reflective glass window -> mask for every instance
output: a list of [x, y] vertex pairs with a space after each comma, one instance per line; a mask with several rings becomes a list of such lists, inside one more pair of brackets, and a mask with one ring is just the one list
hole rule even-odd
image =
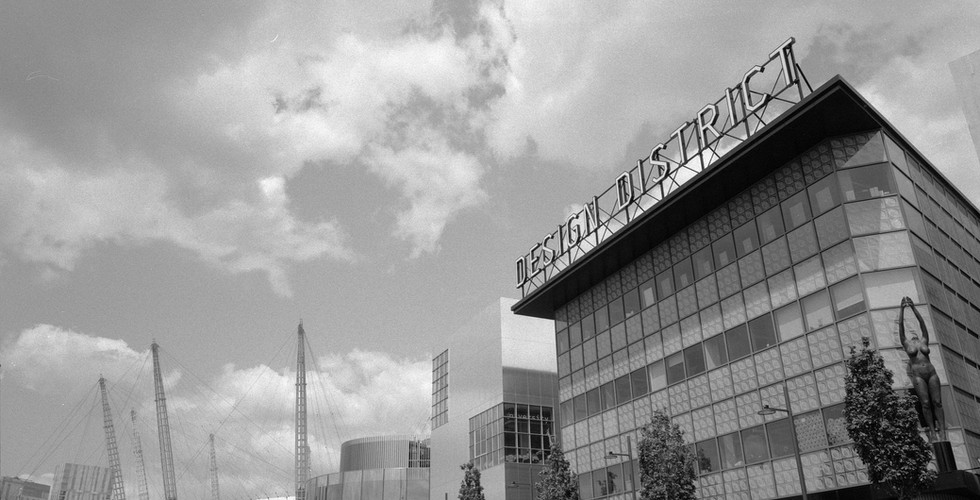
[[804, 192], [800, 192], [781, 203], [785, 229], [788, 231], [798, 227], [807, 222], [811, 217], [807, 194]]
[[583, 339], [588, 339], [594, 337], [596, 333], [594, 318], [594, 314], [590, 314], [584, 318], [581, 323]]
[[750, 222], [738, 228], [734, 232], [735, 246], [739, 257], [743, 256], [759, 248], [759, 238], [755, 223]]
[[596, 310], [594, 314], [596, 329], [597, 332], [602, 332], [608, 329], [610, 325], [609, 320], [608, 311], [606, 306], [603, 306]]
[[798, 337], [804, 333], [804, 327], [802, 314], [798, 302], [793, 302], [775, 311], [774, 318], [777, 330], [780, 340], [785, 341]]
[[712, 251], [710, 247], [706, 247], [695, 253], [693, 257], [693, 263], [695, 278], [699, 280], [712, 273], [714, 269]]
[[699, 343], [684, 350], [684, 354], [687, 376], [693, 376], [701, 373], [705, 371], [705, 362], [704, 355], [701, 344]]
[[867, 294], [869, 308], [896, 307], [901, 301], [902, 297], [907, 296], [917, 303], [922, 302], [919, 285], [911, 268], [863, 274], [864, 284]]
[[766, 428], [768, 432], [770, 451], [773, 458], [792, 456], [795, 452], [793, 441], [791, 422], [787, 417], [779, 420], [766, 424]]
[[906, 228], [904, 220], [897, 198], [891, 197], [852, 203], [845, 205], [848, 226], [852, 235], [858, 235], [884, 232]]
[[666, 297], [674, 293], [673, 274], [668, 270], [656, 276], [658, 295], [662, 298]]
[[913, 253], [908, 233], [903, 231], [854, 238], [854, 244], [860, 271], [865, 272], [896, 267], [910, 266], [914, 264]]
[[718, 437], [719, 452], [721, 459], [722, 466], [726, 469], [738, 466], [743, 465], [742, 448], [738, 432], [737, 432]]
[[786, 238], [782, 238], [769, 243], [763, 247], [762, 252], [765, 269], [767, 275], [772, 275], [790, 266], [791, 262], [789, 250]]
[[832, 174], [811, 185], [807, 190], [814, 216], [822, 214], [840, 204], [840, 196], [837, 183], [836, 174]]
[[576, 322], [569, 327], [569, 334], [571, 345], [574, 346], [580, 344], [582, 341], [582, 335], [581, 324], [580, 322]]
[[886, 135], [884, 135], [885, 148], [889, 158], [892, 162], [902, 170], [908, 172], [908, 164], [904, 152], [891, 138]]
[[588, 365], [595, 362], [598, 358], [596, 350], [596, 339], [594, 338], [588, 340], [583, 343], [583, 350], [584, 364]]
[[696, 446], [697, 460], [698, 466], [701, 473], [713, 472], [721, 470], [721, 466], [717, 443], [713, 438], [707, 440], [698, 442]]
[[745, 461], [748, 464], [759, 462], [769, 458], [769, 452], [764, 428], [762, 425], [741, 431], [741, 435]]
[[734, 360], [745, 356], [751, 353], [751, 347], [747, 327], [744, 325], [739, 325], [725, 332], [725, 336], [728, 349], [729, 359]]
[[685, 378], [684, 367], [684, 357], [683, 352], [678, 352], [666, 358], [666, 367], [667, 383], [670, 384], [681, 381]]
[[586, 393], [587, 410], [589, 415], [593, 415], [599, 413], [601, 410], [600, 398], [599, 389], [597, 388], [591, 390]]
[[759, 351], [775, 345], [777, 343], [775, 330], [771, 316], [765, 313], [764, 315], [749, 322], [748, 327], [754, 351]]
[[647, 369], [644, 367], [630, 373], [632, 392], [632, 396], [635, 398], [642, 396], [648, 393], [649, 389]]
[[617, 404], [622, 404], [629, 401], [632, 397], [630, 382], [630, 375], [625, 375], [615, 380], [615, 384], [617, 399]]
[[611, 334], [610, 330], [606, 330], [596, 336], [597, 354], [600, 359], [607, 356], [612, 353], [611, 338]]
[[588, 417], [588, 408], [585, 394], [580, 394], [573, 399], [574, 417], [574, 421], [579, 421], [584, 419]]
[[[843, 164], [838, 164], [838, 168], [849, 168], [863, 165], [871, 163], [878, 163], [886, 160], [884, 145], [882, 141], [880, 132], [875, 132], [863, 145], [858, 142], [864, 138], [858, 137], [855, 142], [856, 150], [851, 147], [845, 149], [849, 156]], [[850, 137], [843, 140], [853, 140]]]
[[904, 198], [914, 205], [917, 205], [917, 199], [914, 185], [910, 179], [902, 173], [893, 169], [892, 174], [895, 179], [899, 193]]
[[849, 236], [848, 227], [845, 221], [844, 216], [843, 209], [839, 207], [815, 219], [814, 223], [816, 228], [817, 238], [821, 248], [828, 248], [845, 239]]
[[567, 330], [562, 330], [557, 334], [556, 339], [556, 346], [559, 353], [563, 353], [567, 351], [570, 347], [569, 342], [569, 334]]
[[694, 275], [690, 259], [686, 258], [674, 265], [673, 270], [677, 289], [682, 289], [694, 283]]
[[788, 233], [787, 238], [791, 260], [795, 263], [800, 261], [816, 253], [819, 249], [817, 242], [816, 234], [812, 223], [808, 223]]
[[634, 315], [640, 311], [640, 301], [639, 294], [637, 289], [633, 289], [626, 292], [623, 297], [623, 304], [625, 316], [628, 318]]
[[645, 309], [655, 304], [657, 300], [654, 280], [650, 280], [640, 285], [640, 295], [642, 306]]
[[891, 175], [891, 166], [886, 163], [881, 164], [841, 171], [838, 175], [844, 201], [856, 201], [892, 195], [898, 191]]
[[864, 311], [866, 307], [860, 281], [856, 276], [831, 287], [831, 293], [834, 303], [837, 318], [845, 318], [854, 314]]
[[613, 382], [609, 382], [602, 385], [599, 389], [601, 406], [602, 410], [605, 410], [616, 406], [615, 387]]
[[667, 386], [667, 382], [665, 368], [665, 364], [663, 360], [648, 365], [648, 373], [650, 381], [649, 388], [651, 392], [663, 389]]
[[623, 305], [623, 301], [622, 297], [616, 299], [609, 304], [609, 319], [611, 325], [615, 325], [621, 322], [625, 319], [625, 315]]
[[714, 258], [715, 268], [720, 268], [728, 265], [735, 261], [736, 257], [735, 246], [732, 235], [729, 233], [720, 238], [712, 244], [712, 250]]
[[617, 464], [607, 468], [607, 481], [608, 493], [612, 494], [613, 493], [624, 491], [624, 480], [622, 468], [622, 464]]
[[704, 341], [705, 358], [706, 368], [711, 369], [727, 364], [728, 359], [724, 335], [718, 335]]
[[802, 304], [808, 332], [830, 324], [834, 322], [829, 293], [825, 290], [807, 297], [802, 300]]
[[761, 245], [767, 243], [782, 235], [784, 232], [783, 218], [778, 205], [760, 215], [756, 219], [758, 229], [758, 233]]

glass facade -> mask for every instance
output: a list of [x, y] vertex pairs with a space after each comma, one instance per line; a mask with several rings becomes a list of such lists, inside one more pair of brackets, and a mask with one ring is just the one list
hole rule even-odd
[[448, 422], [448, 394], [449, 350], [447, 349], [433, 359], [432, 384], [432, 405], [431, 428], [434, 429]]
[[481, 470], [503, 463], [523, 463], [536, 464], [543, 463], [547, 456], [554, 430], [553, 407], [510, 403], [501, 403], [469, 419], [470, 453], [470, 461]]
[[[808, 493], [868, 483], [864, 466], [852, 451], [843, 421], [844, 358], [868, 336], [895, 375], [896, 389], [911, 388], [905, 369], [908, 359], [897, 338], [898, 307], [903, 296], [910, 296], [927, 321], [954, 454], [961, 469], [980, 457], [980, 343], [976, 326], [980, 320], [980, 219], [976, 210], [880, 130], [824, 140], [731, 199], [720, 201], [714, 210], [556, 310], [561, 438], [570, 462], [579, 473], [584, 498], [601, 498], [632, 489], [630, 467], [607, 462], [605, 454], [625, 450], [627, 436], [638, 442], [639, 430], [656, 407], [668, 411], [698, 453], [700, 498], [776, 498], [801, 492], [791, 433], [798, 438]], [[759, 416], [763, 404], [794, 410], [793, 422], [783, 414]], [[906, 331], [917, 332], [919, 324], [908, 314]]]

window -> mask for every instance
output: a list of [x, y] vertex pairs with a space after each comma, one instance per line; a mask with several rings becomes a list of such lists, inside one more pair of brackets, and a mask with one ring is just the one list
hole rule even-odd
[[834, 302], [836, 316], [843, 319], [866, 309], [862, 288], [859, 280], [856, 276], [831, 287], [831, 292]]
[[433, 360], [432, 383], [432, 393], [433, 397], [431, 423], [433, 429], [438, 427], [448, 422], [448, 381], [449, 352], [448, 349], [441, 353]]
[[[838, 168], [849, 168], [863, 165], [871, 163], [878, 163], [886, 160], [884, 146], [882, 141], [880, 132], [876, 132], [863, 144], [858, 144], [858, 148], [847, 160], [843, 165], [838, 165]], [[857, 135], [858, 143], [863, 138]]]
[[759, 248], [759, 239], [755, 223], [750, 222], [736, 229], [734, 234], [736, 250], [739, 257], [743, 256]]
[[664, 298], [674, 293], [673, 275], [670, 270], [660, 273], [656, 278], [659, 297]]
[[704, 340], [705, 361], [707, 370], [719, 367], [727, 363], [728, 359], [726, 348], [724, 335], [718, 335], [705, 341]]
[[693, 259], [693, 266], [696, 280], [700, 280], [714, 271], [712, 251], [710, 245], [695, 253]]
[[583, 339], [589, 339], [595, 336], [596, 332], [595, 323], [593, 314], [590, 314], [582, 320], [581, 324]]
[[717, 444], [714, 439], [709, 439], [697, 443], [696, 450], [697, 463], [701, 474], [717, 471], [721, 470], [721, 466]]
[[608, 330], [610, 325], [607, 307], [604, 305], [595, 311], [594, 316], [595, 320], [596, 332], [602, 332]]
[[685, 378], [684, 367], [684, 356], [683, 352], [678, 352], [666, 358], [666, 367], [667, 385], [681, 381]]
[[756, 219], [760, 241], [763, 244], [767, 243], [782, 235], [784, 232], [783, 218], [778, 205], [760, 215]]
[[724, 469], [732, 468], [743, 465], [742, 448], [738, 432], [725, 435], [718, 438], [719, 449], [719, 453], [721, 457], [721, 462]]
[[587, 410], [589, 415], [593, 415], [599, 413], [601, 410], [600, 396], [599, 389], [597, 388], [591, 390], [586, 393]]
[[728, 330], [725, 334], [726, 342], [728, 346], [729, 359], [735, 360], [745, 356], [751, 353], [751, 349], [749, 340], [747, 327], [744, 325], [740, 325]]
[[569, 331], [570, 341], [572, 346], [576, 346], [582, 342], [582, 335], [581, 322], [576, 322], [569, 327]]
[[569, 335], [567, 329], [559, 332], [556, 336], [556, 345], [558, 353], [565, 353], [569, 348]]
[[844, 201], [857, 201], [891, 195], [897, 193], [897, 187], [891, 176], [891, 166], [885, 163], [842, 171], [838, 175]]
[[632, 395], [634, 398], [642, 396], [648, 393], [649, 391], [648, 377], [646, 367], [633, 371], [630, 375], [632, 390]]
[[741, 431], [741, 435], [745, 461], [748, 464], [759, 462], [769, 458], [769, 454], [764, 427], [762, 425]]
[[840, 204], [840, 197], [838, 189], [838, 183], [836, 178], [836, 174], [831, 174], [809, 187], [807, 191], [808, 193], [814, 216], [822, 214]]
[[701, 373], [705, 371], [705, 359], [701, 344], [699, 343], [684, 350], [684, 359], [688, 376], [693, 376]]
[[629, 401], [632, 397], [630, 382], [630, 377], [628, 374], [618, 378], [614, 381], [616, 390], [617, 400], [617, 404], [622, 404]]
[[771, 457], [776, 458], [790, 456], [795, 453], [793, 441], [791, 422], [787, 417], [765, 425], [768, 432]]
[[775, 311], [774, 315], [775, 323], [779, 336], [780, 340], [785, 341], [795, 338], [803, 334], [804, 330], [803, 318], [798, 303], [794, 302], [786, 306]]
[[616, 325], [621, 322], [625, 319], [625, 315], [623, 305], [623, 301], [622, 297], [616, 299], [609, 304], [610, 325]]
[[712, 244], [712, 249], [714, 258], [715, 268], [721, 268], [735, 261], [736, 257], [735, 246], [733, 238], [731, 234], [726, 234]]
[[690, 259], [686, 258], [674, 266], [673, 271], [674, 273], [675, 283], [678, 289], [682, 289], [694, 283], [694, 275]]
[[886, 307], [897, 307], [901, 302], [901, 297], [908, 296], [916, 303], [921, 302], [920, 288], [911, 269], [899, 269], [895, 270], [865, 274], [863, 277], [868, 299], [868, 305], [871, 309]]
[[615, 387], [613, 382], [609, 382], [601, 385], [599, 389], [602, 411], [616, 406]]
[[641, 285], [639, 289], [642, 306], [644, 309], [650, 307], [655, 304], [657, 300], [654, 280], [649, 280]]
[[667, 381], [664, 361], [661, 360], [648, 365], [648, 372], [650, 381], [649, 388], [650, 392], [654, 392], [663, 389], [667, 386]]
[[811, 216], [807, 196], [805, 192], [799, 192], [782, 203], [782, 211], [784, 220], [784, 224], [787, 231], [798, 227], [810, 220]]
[[573, 401], [574, 421], [579, 421], [583, 420], [588, 417], [588, 408], [585, 394], [581, 394], [574, 397]]
[[837, 208], [817, 218], [814, 222], [819, 243], [821, 248], [828, 248], [843, 240], [849, 236], [848, 227], [845, 222], [842, 208]]
[[637, 289], [632, 289], [624, 294], [623, 299], [623, 304], [625, 315], [627, 318], [634, 315], [640, 311], [640, 301], [639, 294]]
[[815, 330], [834, 322], [828, 291], [822, 291], [803, 299], [802, 302], [808, 332], [809, 331]]
[[754, 351], [759, 351], [775, 345], [777, 343], [775, 331], [770, 314], [766, 314], [749, 322], [748, 327]]

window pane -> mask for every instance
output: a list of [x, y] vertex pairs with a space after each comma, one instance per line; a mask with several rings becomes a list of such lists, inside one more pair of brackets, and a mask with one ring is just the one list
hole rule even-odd
[[558, 333], [556, 339], [556, 343], [557, 349], [559, 353], [563, 353], [569, 349], [569, 336], [567, 330], [563, 330]]
[[778, 205], [760, 215], [756, 219], [761, 244], [767, 243], [784, 234], [783, 218]]
[[616, 406], [615, 390], [613, 382], [609, 382], [599, 387], [601, 402], [601, 408], [605, 410]]
[[858, 278], [854, 277], [831, 287], [831, 292], [834, 302], [837, 317], [843, 319], [866, 309], [864, 298], [860, 282]]
[[808, 189], [808, 193], [812, 208], [813, 208], [814, 216], [822, 214], [840, 204], [840, 198], [836, 174], [832, 174], [813, 184]]
[[807, 222], [811, 217], [808, 200], [807, 196], [805, 192], [801, 192], [782, 202], [782, 211], [784, 219], [784, 223], [786, 230], [791, 230]]
[[623, 306], [623, 302], [622, 297], [616, 299], [609, 304], [609, 317], [611, 325], [615, 325], [623, 321], [625, 317]]
[[738, 228], [734, 231], [735, 244], [737, 251], [739, 257], [746, 255], [759, 247], [759, 239], [755, 223], [750, 222]]
[[843, 171], [838, 173], [841, 188], [845, 202], [862, 200], [891, 195], [897, 193], [897, 187], [891, 178], [891, 166], [885, 163]]
[[796, 284], [800, 295], [806, 295], [826, 286], [823, 267], [819, 256], [814, 257], [801, 263], [794, 267], [796, 278]]
[[589, 415], [593, 415], [599, 413], [601, 410], [600, 398], [599, 389], [597, 388], [591, 390], [586, 393], [587, 407]]
[[653, 363], [648, 366], [648, 371], [650, 382], [649, 388], [651, 392], [663, 389], [667, 386], [665, 367], [664, 361], [663, 360]]
[[[856, 140], [850, 137], [842, 139], [845, 141], [846, 162], [842, 164], [838, 164], [838, 168], [847, 168], [885, 161], [885, 151], [880, 132], [876, 132], [866, 143], [860, 144], [861, 137]], [[857, 142], [852, 146], [846, 142]], [[838, 163], [842, 159], [837, 159]]]
[[594, 314], [590, 314], [584, 318], [581, 323], [582, 333], [583, 339], [588, 339], [594, 337], [596, 332], [594, 318]]
[[749, 322], [748, 327], [750, 334], [752, 344], [754, 351], [760, 351], [776, 344], [777, 343], [775, 331], [772, 319], [768, 313], [763, 316]]
[[802, 303], [808, 332], [833, 323], [833, 314], [831, 309], [830, 298], [827, 291], [823, 291], [802, 299]]
[[836, 208], [818, 218], [814, 222], [819, 243], [821, 248], [828, 248], [843, 240], [849, 236], [848, 229], [844, 219], [843, 210], [840, 208]]
[[672, 384], [680, 381], [684, 379], [684, 359], [683, 352], [679, 352], [673, 355], [672, 355], [666, 359], [666, 367], [667, 383]]
[[714, 439], [710, 439], [696, 443], [696, 449], [698, 465], [701, 474], [721, 470], [721, 466], [719, 458], [719, 454], [717, 444]]
[[728, 360], [725, 342], [724, 335], [718, 335], [705, 341], [704, 344], [706, 367], [712, 369], [726, 364]]
[[865, 274], [863, 277], [868, 299], [869, 308], [897, 307], [901, 302], [902, 297], [907, 296], [917, 303], [921, 301], [920, 289], [912, 269], [901, 269], [897, 270], [887, 271]]
[[798, 337], [804, 333], [804, 327], [802, 314], [798, 303], [794, 302], [774, 312], [774, 318], [780, 340], [785, 341]]
[[720, 238], [712, 244], [712, 249], [714, 257], [715, 268], [721, 268], [735, 261], [736, 257], [735, 247], [733, 238], [731, 234], [727, 234]]
[[632, 394], [634, 398], [645, 395], [649, 391], [648, 376], [646, 367], [633, 371], [630, 375], [631, 380]]
[[704, 354], [700, 343], [699, 343], [684, 350], [684, 355], [687, 374], [688, 377], [696, 375], [705, 371], [705, 363]]
[[852, 235], [886, 232], [906, 228], [897, 197], [886, 198], [869, 200], [845, 205], [848, 224]]
[[701, 323], [702, 327], [702, 332], [704, 336], [710, 336], [722, 332], [724, 328], [721, 313], [720, 305], [714, 304], [700, 312]]
[[594, 313], [596, 328], [596, 332], [602, 332], [608, 329], [610, 325], [609, 320], [608, 314], [606, 306], [602, 306]]
[[788, 418], [784, 418], [780, 420], [766, 424], [769, 440], [770, 449], [772, 457], [776, 458], [793, 455], [795, 450], [793, 444], [792, 427]]
[[808, 223], [788, 233], [787, 238], [790, 255], [792, 262], [796, 263], [812, 255], [819, 250], [815, 231], [812, 223]]
[[899, 167], [903, 171], [908, 172], [908, 164], [905, 157], [904, 151], [890, 138], [886, 135], [884, 135], [885, 146], [889, 159]]
[[732, 468], [743, 464], [742, 457], [742, 448], [738, 432], [718, 437], [719, 451], [721, 456], [721, 460], [723, 468]]
[[586, 396], [583, 394], [579, 394], [581, 395], [576, 396], [573, 401], [575, 421], [579, 421], [587, 418], [588, 414], [588, 409], [586, 400]]
[[629, 401], [632, 397], [629, 374], [620, 377], [615, 380], [615, 384], [617, 399], [617, 404], [622, 404]]
[[673, 274], [668, 270], [656, 276], [658, 293], [659, 297], [664, 298], [674, 293]]
[[645, 309], [655, 304], [657, 300], [654, 280], [650, 280], [640, 285], [640, 295], [642, 306]]
[[675, 284], [678, 289], [682, 289], [694, 283], [694, 275], [689, 257], [674, 265], [673, 272], [674, 270]]
[[700, 280], [714, 271], [712, 251], [710, 247], [706, 247], [694, 254], [693, 261], [694, 270], [696, 279]]
[[741, 435], [745, 459], [746, 464], [755, 463], [769, 458], [769, 455], [765, 432], [762, 425], [741, 431]]
[[740, 325], [727, 331], [725, 334], [726, 341], [728, 348], [729, 359], [734, 360], [745, 356], [752, 352], [749, 340], [747, 327], [744, 325]]
[[766, 273], [768, 275], [774, 274], [786, 268], [791, 264], [789, 251], [786, 238], [781, 238], [768, 244], [763, 247], [762, 252]]
[[638, 289], [632, 289], [624, 294], [623, 299], [623, 304], [625, 315], [627, 318], [632, 316], [640, 311], [640, 303]]
[[907, 231], [896, 232], [855, 238], [854, 243], [859, 269], [864, 272], [895, 267], [909, 266], [915, 263], [912, 254], [911, 244]]
[[581, 322], [576, 322], [569, 327], [569, 333], [571, 345], [574, 346], [580, 344], [582, 340]]
[[739, 272], [737, 263], [733, 263], [728, 266], [719, 270], [716, 274], [719, 290], [720, 297], [726, 297], [741, 290], [741, 284], [739, 276]]

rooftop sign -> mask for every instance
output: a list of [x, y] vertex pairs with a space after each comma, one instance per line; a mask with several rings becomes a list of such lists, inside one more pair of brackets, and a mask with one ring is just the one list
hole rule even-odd
[[581, 209], [567, 216], [554, 232], [546, 235], [516, 260], [517, 286], [525, 297], [549, 281], [659, 202], [682, 187], [701, 172], [707, 170], [726, 153], [762, 129], [768, 123], [801, 100], [805, 95], [792, 47], [795, 40], [791, 37], [772, 51], [764, 64], [751, 67], [734, 87], [726, 88], [721, 98], [704, 106], [689, 120], [680, 125], [666, 140], [653, 146], [649, 154], [637, 160], [636, 165], [620, 174], [613, 185], [584, 204]]

